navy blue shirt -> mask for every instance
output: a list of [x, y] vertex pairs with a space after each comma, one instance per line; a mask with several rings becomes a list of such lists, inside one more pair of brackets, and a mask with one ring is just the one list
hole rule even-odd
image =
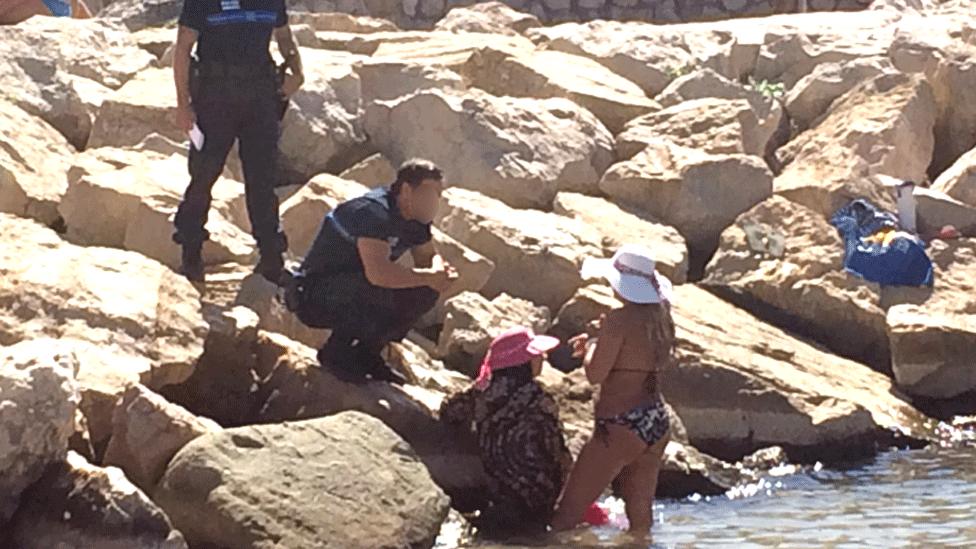
[[197, 56], [203, 64], [214, 63], [234, 65], [262, 65], [272, 63], [269, 47], [274, 28], [287, 24], [287, 14], [285, 0], [185, 0], [178, 24], [194, 29], [198, 32]]
[[396, 261], [410, 249], [430, 242], [432, 238], [431, 225], [404, 219], [389, 188], [381, 187], [339, 205], [324, 220], [315, 239], [302, 264], [302, 270], [307, 274], [329, 274], [365, 271], [355, 242], [359, 238], [383, 240], [390, 244], [391, 252], [389, 260]]

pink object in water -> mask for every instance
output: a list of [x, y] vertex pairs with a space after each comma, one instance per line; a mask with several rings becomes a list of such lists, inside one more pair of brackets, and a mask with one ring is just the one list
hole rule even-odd
[[606, 510], [602, 508], [599, 504], [594, 503], [584, 512], [584, 522], [592, 526], [604, 526], [610, 523], [609, 516]]
[[957, 239], [961, 237], [960, 233], [954, 226], [950, 225], [946, 225], [939, 231], [938, 236], [939, 239], [946, 240]]

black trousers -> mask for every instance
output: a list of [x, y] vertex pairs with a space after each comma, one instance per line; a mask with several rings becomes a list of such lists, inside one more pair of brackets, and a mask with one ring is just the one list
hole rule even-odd
[[354, 340], [358, 340], [358, 348], [367, 353], [377, 353], [389, 342], [402, 340], [419, 318], [432, 309], [439, 299], [439, 293], [428, 287], [401, 289], [383, 288], [370, 284], [362, 272], [328, 275], [304, 275], [298, 280], [295, 300], [295, 313], [302, 322], [310, 327], [332, 329], [333, 333], [323, 350], [329, 350], [333, 358], [340, 357], [351, 348]]
[[210, 237], [205, 228], [211, 204], [212, 187], [223, 171], [227, 156], [236, 139], [239, 143], [239, 155], [242, 163], [248, 212], [254, 237], [262, 253], [275, 254], [285, 252], [288, 244], [279, 226], [279, 202], [274, 192], [280, 128], [280, 100], [272, 66], [250, 75], [211, 70], [200, 74], [194, 90], [193, 105], [198, 125], [204, 136], [202, 151], [190, 144], [189, 165], [190, 183], [176, 214], [174, 241], [188, 245], [200, 244]]

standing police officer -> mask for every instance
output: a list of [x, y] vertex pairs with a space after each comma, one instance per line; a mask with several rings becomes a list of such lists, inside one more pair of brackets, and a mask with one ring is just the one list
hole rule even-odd
[[[287, 248], [287, 241], [279, 225], [278, 200], [274, 192], [281, 104], [302, 85], [304, 81], [300, 57], [287, 21], [285, 0], [185, 0], [180, 20], [175, 52], [174, 71], [177, 93], [177, 125], [191, 136], [189, 162], [190, 182], [176, 215], [174, 240], [183, 247], [181, 274], [193, 281], [204, 281], [201, 246], [210, 237], [205, 227], [211, 202], [212, 186], [222, 172], [227, 155], [236, 138], [244, 176], [247, 208], [261, 257], [255, 271], [276, 284], [279, 280], [283, 265], [282, 255]], [[272, 34], [285, 60], [286, 74], [280, 80], [269, 49]], [[190, 60], [193, 45], [197, 44], [197, 61]]]

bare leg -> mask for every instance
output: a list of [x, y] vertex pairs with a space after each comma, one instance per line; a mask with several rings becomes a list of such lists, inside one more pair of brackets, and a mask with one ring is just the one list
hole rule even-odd
[[72, 0], [72, 17], [78, 19], [86, 19], [94, 17], [90, 9], [84, 0]]
[[649, 536], [653, 522], [653, 504], [663, 453], [670, 439], [670, 434], [666, 436], [647, 449], [644, 453], [622, 471], [620, 478], [620, 492], [624, 501], [632, 535], [645, 537]]
[[618, 426], [608, 426], [609, 435], [605, 444], [603, 439], [595, 434], [584, 447], [571, 473], [559, 502], [551, 524], [553, 531], [564, 531], [576, 527], [582, 519], [585, 511], [601, 494], [626, 465], [647, 448], [645, 444], [635, 435], [625, 428]]
[[8, 7], [0, 3], [0, 25], [9, 25], [16, 24], [29, 18], [35, 15], [41, 15], [50, 16], [51, 12], [41, 0], [30, 0], [22, 2], [14, 2], [12, 7]]

